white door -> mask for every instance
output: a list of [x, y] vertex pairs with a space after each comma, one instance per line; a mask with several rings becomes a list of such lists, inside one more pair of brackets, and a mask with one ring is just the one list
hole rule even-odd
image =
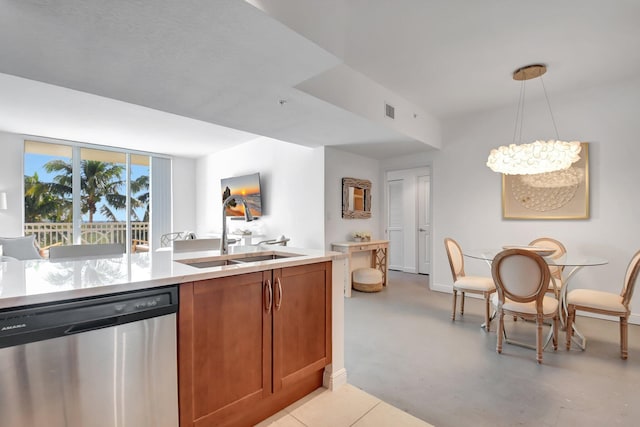
[[421, 274], [430, 274], [430, 260], [431, 236], [430, 213], [430, 176], [418, 176], [418, 198], [417, 196], [418, 206], [418, 272]]
[[389, 241], [390, 259], [389, 268], [409, 273], [420, 273], [429, 274], [430, 270], [429, 262], [431, 245], [430, 243], [431, 227], [429, 215], [430, 209], [430, 200], [429, 196], [431, 175], [429, 166], [410, 169], [387, 171], [386, 176], [387, 195], [386, 199], [387, 207], [386, 211], [387, 237]]
[[389, 269], [394, 270], [403, 270], [404, 258], [403, 252], [404, 240], [403, 215], [404, 206], [403, 205], [403, 180], [389, 180], [387, 183], [388, 188], [387, 237], [389, 241]]

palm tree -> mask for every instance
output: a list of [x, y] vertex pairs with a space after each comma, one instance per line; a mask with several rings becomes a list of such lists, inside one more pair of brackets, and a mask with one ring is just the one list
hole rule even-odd
[[[93, 222], [94, 216], [98, 209], [98, 205], [104, 200], [115, 209], [124, 209], [126, 197], [119, 192], [126, 182], [121, 177], [126, 167], [118, 164], [93, 160], [82, 160], [80, 173], [81, 183], [81, 212], [89, 215], [88, 222]], [[54, 194], [64, 197], [68, 197], [73, 194], [72, 183], [72, 165], [64, 160], [57, 159], [48, 162], [43, 166], [47, 172], [63, 172], [52, 179], [51, 189]], [[111, 217], [115, 220], [113, 213], [109, 210]], [[104, 209], [100, 210], [104, 214]]]
[[25, 175], [25, 222], [65, 222], [70, 221], [71, 215], [71, 207], [72, 203], [70, 199], [63, 197], [62, 199], [54, 194], [51, 183], [40, 182], [37, 172], [32, 176]]
[[[150, 199], [149, 186], [149, 175], [142, 175], [138, 177], [138, 178], [131, 182], [131, 194], [137, 194], [135, 200], [137, 201], [138, 207], [144, 207], [144, 215], [142, 221], [145, 222], [149, 222], [149, 203]], [[140, 220], [135, 212], [134, 213], [136, 220]], [[132, 208], [133, 210], [133, 203]]]
[[[142, 191], [147, 190], [146, 192], [130, 198], [130, 215], [133, 221], [141, 221], [136, 210], [137, 208], [144, 207], [145, 211], [143, 221], [148, 222], [149, 220], [149, 179], [148, 175], [143, 175], [130, 182], [131, 194], [136, 194]], [[111, 221], [117, 221], [115, 214], [109, 206], [110, 205], [116, 209], [124, 209], [126, 206], [126, 196], [121, 194], [110, 194], [105, 196], [108, 203], [108, 205], [102, 205], [100, 211], [105, 217]]]

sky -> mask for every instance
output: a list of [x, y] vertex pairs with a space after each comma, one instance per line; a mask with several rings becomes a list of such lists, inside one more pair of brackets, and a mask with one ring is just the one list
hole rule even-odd
[[[37, 171], [40, 182], [52, 182], [54, 176], [59, 173], [48, 173], [42, 166], [47, 162], [56, 159], [67, 161], [71, 160], [67, 157], [54, 156], [39, 154], [25, 153], [24, 172], [25, 176], [33, 176]], [[131, 179], [132, 181], [143, 175], [149, 175], [149, 167], [140, 165], [131, 165]], [[94, 222], [106, 221], [106, 219], [99, 211], [101, 205], [99, 205], [98, 210], [94, 216]], [[120, 222], [125, 220], [125, 210], [120, 210], [115, 212], [117, 218]], [[144, 216], [144, 209], [139, 208], [135, 211], [141, 220]], [[84, 214], [83, 218], [88, 220], [88, 214]], [[133, 195], [135, 198], [136, 194]]]

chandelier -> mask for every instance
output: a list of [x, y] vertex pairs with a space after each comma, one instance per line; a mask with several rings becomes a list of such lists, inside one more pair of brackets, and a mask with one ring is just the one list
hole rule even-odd
[[575, 162], [581, 159], [579, 155], [581, 148], [580, 142], [576, 141], [569, 142], [557, 140], [539, 140], [532, 143], [520, 144], [515, 143], [516, 135], [521, 139], [524, 111], [525, 81], [531, 79], [540, 77], [548, 108], [557, 138], [558, 132], [544, 84], [541, 76], [546, 72], [546, 66], [541, 64], [524, 66], [513, 72], [513, 80], [522, 81], [514, 131], [514, 143], [491, 150], [486, 165], [496, 172], [512, 175], [527, 175], [551, 172], [567, 169]]

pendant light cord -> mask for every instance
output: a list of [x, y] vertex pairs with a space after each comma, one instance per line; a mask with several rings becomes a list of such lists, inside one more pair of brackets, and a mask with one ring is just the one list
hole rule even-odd
[[515, 124], [514, 128], [513, 141], [514, 145], [516, 142], [516, 135], [518, 135], [517, 143], [521, 143], [524, 117], [524, 112], [525, 90], [525, 80], [522, 80], [521, 85], [518, 104], [517, 108]]
[[551, 118], [554, 128], [556, 136], [556, 139], [559, 140], [559, 135], [557, 127], [552, 111], [550, 103], [544, 83], [542, 76], [540, 76], [540, 79], [547, 104], [550, 114]]

